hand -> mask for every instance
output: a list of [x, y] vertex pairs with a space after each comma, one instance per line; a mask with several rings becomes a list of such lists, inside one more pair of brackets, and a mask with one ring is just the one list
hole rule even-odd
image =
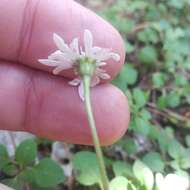
[[[17, 0], [11, 2], [4, 0], [0, 3], [1, 10], [0, 15], [0, 128], [5, 130], [22, 131], [27, 131], [39, 136], [51, 139], [61, 140], [66, 142], [80, 144], [92, 144], [90, 129], [89, 129], [84, 106], [77, 93], [77, 88], [68, 85], [66, 77], [72, 77], [71, 71], [63, 73], [64, 77], [51, 75], [51, 68], [44, 66], [37, 61], [40, 58], [45, 58], [56, 49], [55, 45], [52, 38], [54, 32], [57, 33], [69, 42], [75, 37], [82, 37], [85, 28], [96, 34], [94, 44], [105, 48], [110, 48], [121, 55], [121, 62], [116, 62], [110, 61], [105, 68], [113, 79], [119, 71], [124, 61], [125, 54], [122, 39], [115, 29], [102, 19], [92, 12], [71, 0], [49, 0], [45, 1], [35, 0], [28, 1], [22, 0]], [[129, 119], [129, 113], [128, 104], [126, 98], [120, 90], [110, 84], [103, 84], [92, 88], [92, 101], [95, 118], [100, 140], [102, 144], [111, 144], [120, 138], [125, 132], [127, 128]]]

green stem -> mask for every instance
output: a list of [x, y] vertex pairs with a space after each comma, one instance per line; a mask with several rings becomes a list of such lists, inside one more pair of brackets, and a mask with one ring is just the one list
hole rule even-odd
[[89, 126], [90, 126], [93, 139], [93, 141], [95, 148], [96, 153], [99, 166], [100, 173], [103, 187], [103, 190], [109, 190], [109, 183], [108, 178], [106, 172], [105, 164], [104, 163], [103, 156], [99, 140], [97, 132], [93, 115], [92, 111], [90, 95], [90, 76], [85, 75], [83, 78], [84, 89], [85, 105], [88, 118]]

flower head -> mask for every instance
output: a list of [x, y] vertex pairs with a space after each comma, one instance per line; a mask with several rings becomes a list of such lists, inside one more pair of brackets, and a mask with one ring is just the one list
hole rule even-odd
[[43, 64], [49, 66], [55, 67], [53, 70], [53, 74], [58, 75], [61, 71], [73, 68], [74, 69], [77, 76], [74, 80], [70, 81], [69, 84], [75, 86], [79, 86], [78, 91], [80, 96], [82, 100], [84, 100], [83, 91], [83, 86], [82, 77], [83, 73], [79, 70], [80, 65], [85, 59], [85, 63], [89, 61], [89, 63], [94, 65], [94, 68], [92, 73], [90, 73], [91, 77], [91, 87], [95, 86], [96, 85], [100, 82], [100, 79], [108, 79], [110, 78], [109, 74], [106, 73], [106, 71], [99, 67], [105, 66], [107, 60], [112, 59], [116, 61], [120, 61], [120, 57], [119, 54], [111, 52], [111, 50], [95, 46], [93, 46], [93, 38], [92, 34], [89, 30], [85, 30], [84, 33], [84, 48], [80, 47], [79, 46], [79, 39], [75, 37], [69, 45], [65, 43], [65, 42], [59, 35], [55, 34], [53, 35], [53, 39], [58, 49], [58, 50], [48, 56], [48, 59], [39, 59], [38, 61]]

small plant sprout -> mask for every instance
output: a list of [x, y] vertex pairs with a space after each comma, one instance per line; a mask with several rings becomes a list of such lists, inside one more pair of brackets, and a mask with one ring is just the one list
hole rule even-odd
[[120, 59], [120, 55], [116, 53], [111, 52], [111, 50], [95, 46], [93, 46], [93, 38], [92, 33], [88, 30], [84, 30], [84, 48], [80, 47], [78, 38], [74, 38], [68, 46], [61, 37], [56, 34], [53, 35], [53, 39], [56, 45], [59, 50], [56, 51], [48, 56], [48, 59], [39, 59], [39, 62], [45, 65], [54, 67], [53, 72], [56, 75], [60, 73], [61, 71], [69, 69], [73, 69], [77, 77], [68, 83], [73, 86], [78, 86], [78, 92], [81, 99], [85, 102], [85, 106], [91, 131], [99, 165], [100, 173], [102, 181], [102, 190], [109, 190], [109, 184], [108, 179], [106, 173], [105, 166], [98, 136], [92, 111], [90, 95], [90, 87], [93, 87], [100, 83], [100, 80], [103, 79], [105, 80], [110, 78], [110, 76], [102, 67], [106, 65], [108, 60], [111, 59], [118, 62]]

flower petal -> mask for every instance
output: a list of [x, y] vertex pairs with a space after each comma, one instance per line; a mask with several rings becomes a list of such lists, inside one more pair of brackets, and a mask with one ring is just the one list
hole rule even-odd
[[57, 75], [58, 74], [62, 71], [68, 69], [72, 68], [72, 65], [69, 63], [65, 62], [64, 64], [60, 64], [53, 70], [53, 74]]
[[77, 78], [73, 79], [74, 80], [67, 82], [70, 84], [68, 85], [77, 86], [81, 83], [81, 80], [78, 78]]
[[99, 67], [107, 65], [107, 63], [105, 62], [96, 62], [97, 67]]
[[98, 68], [96, 70], [96, 75], [102, 79], [107, 80], [111, 78], [109, 74], [107, 74], [105, 70]]
[[100, 72], [99, 75], [99, 77], [105, 80], [107, 80], [111, 78], [110, 75], [105, 72]]
[[93, 58], [97, 60], [97, 62], [102, 62], [110, 59], [114, 59], [115, 61], [119, 61], [120, 59], [120, 55], [116, 53], [111, 52], [109, 49], [106, 49], [97, 47], [93, 47], [93, 51], [92, 49], [93, 54]]
[[63, 53], [59, 50], [56, 51], [48, 56], [48, 59], [57, 60], [61, 61], [66, 59], [65, 58], [65, 57]]
[[54, 60], [46, 59], [40, 59], [38, 60], [41, 64], [49, 66], [57, 66], [59, 64], [58, 61]]
[[92, 33], [88, 30], [86, 29], [84, 32], [84, 44], [86, 56], [90, 57], [92, 53], [91, 51], [92, 51], [93, 42], [93, 38]]
[[100, 81], [99, 77], [95, 75], [95, 76], [92, 77], [91, 81], [90, 86], [93, 87], [100, 83]]
[[84, 87], [82, 86], [84, 86], [82, 81], [81, 81], [79, 86], [78, 89], [79, 96], [83, 102], [85, 100], [84, 95]]
[[80, 54], [79, 49], [79, 42], [78, 38], [74, 38], [70, 45], [71, 50], [74, 52], [78, 55]]
[[58, 49], [59, 49], [64, 52], [67, 52], [69, 49], [68, 45], [67, 45], [61, 37], [55, 33], [53, 35], [53, 39]]
[[99, 49], [98, 51], [98, 48], [96, 52], [95, 50], [93, 56], [98, 62], [106, 61], [106, 60], [110, 59], [110, 50], [108, 49]]
[[112, 53], [111, 51], [110, 56], [111, 58], [118, 62], [119, 60], [120, 62], [120, 55], [116, 53]]

